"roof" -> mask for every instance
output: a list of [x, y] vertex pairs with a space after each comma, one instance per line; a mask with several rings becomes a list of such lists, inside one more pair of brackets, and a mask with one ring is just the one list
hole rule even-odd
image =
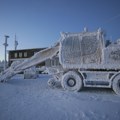
[[8, 52], [17, 51], [22, 51], [35, 50], [42, 50], [47, 48], [30, 48], [28, 49], [22, 49], [12, 50], [8, 50]]

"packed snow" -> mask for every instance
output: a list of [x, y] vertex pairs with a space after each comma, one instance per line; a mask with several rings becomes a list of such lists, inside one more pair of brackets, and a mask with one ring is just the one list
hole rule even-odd
[[48, 75], [43, 74], [45, 75], [41, 75], [36, 79], [23, 79], [23, 75], [17, 75], [12, 78], [12, 79], [5, 83], [0, 83], [0, 120], [120, 120], [120, 97], [115, 94], [112, 90], [112, 89], [85, 88], [80, 92], [75, 92], [65, 91], [61, 88], [57, 88], [51, 89], [47, 84], [48, 79], [52, 76]]

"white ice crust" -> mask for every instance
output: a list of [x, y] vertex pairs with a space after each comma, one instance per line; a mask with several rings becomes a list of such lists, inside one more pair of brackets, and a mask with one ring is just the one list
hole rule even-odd
[[102, 32], [99, 29], [98, 31], [92, 32], [85, 31], [80, 33], [61, 33], [61, 37], [57, 44], [54, 46], [50, 48], [48, 48], [37, 53], [32, 57], [31, 58], [24, 61], [18, 62], [13, 63], [9, 68], [2, 73], [1, 72], [0, 81], [4, 81], [11, 78], [11, 77], [20, 72], [25, 70], [26, 69], [36, 65], [48, 59], [53, 57], [57, 54], [59, 53], [59, 61], [63, 69], [95, 69], [116, 70], [120, 70], [120, 48], [119, 39], [116, 44], [112, 44], [106, 47], [105, 46], [104, 36]]

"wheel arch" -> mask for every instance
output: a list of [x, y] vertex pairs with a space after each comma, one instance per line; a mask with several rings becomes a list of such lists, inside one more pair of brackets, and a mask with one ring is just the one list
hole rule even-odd
[[78, 73], [81, 77], [83, 81], [85, 78], [85, 74], [83, 73], [79, 70], [78, 69]]
[[120, 71], [116, 73], [110, 78], [110, 83], [111, 85], [110, 86], [112, 87], [113, 80], [119, 75], [120, 75]]
[[68, 72], [70, 71], [77, 72], [75, 73], [79, 74], [80, 78], [81, 76], [82, 81], [86, 78], [85, 74], [80, 71], [81, 70], [73, 69], [69, 69], [65, 71], [64, 71], [63, 75]]

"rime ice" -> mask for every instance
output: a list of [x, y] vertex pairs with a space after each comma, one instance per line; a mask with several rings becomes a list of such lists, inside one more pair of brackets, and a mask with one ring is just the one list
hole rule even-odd
[[120, 39], [119, 41], [118, 39], [116, 44], [112, 43], [107, 46], [106, 45], [104, 38], [104, 33], [99, 28], [98, 30], [93, 32], [89, 32], [85, 29], [83, 32], [79, 33], [61, 33], [61, 37], [57, 44], [50, 48], [48, 48], [35, 54], [35, 55], [28, 60], [26, 60], [20, 63], [13, 65], [5, 71], [2, 74], [0, 78], [1, 81], [5, 81], [5, 80], [9, 79], [16, 74], [26, 69], [36, 65], [44, 61], [47, 61], [46, 68], [47, 66], [48, 73], [53, 75], [53, 78], [49, 80], [48, 84], [52, 85], [56, 83], [60, 83], [65, 90], [75, 91], [79, 91], [84, 87], [96, 87], [113, 88], [113, 89], [116, 93], [120, 95], [120, 74], [119, 72], [120, 68], [119, 63], [120, 65]]

